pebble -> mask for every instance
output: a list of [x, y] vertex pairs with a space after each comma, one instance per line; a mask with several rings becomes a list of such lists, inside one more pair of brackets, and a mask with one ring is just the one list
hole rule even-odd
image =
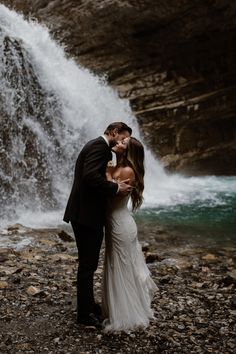
[[0, 281], [0, 289], [4, 289], [8, 287], [9, 285], [7, 281]]
[[31, 286], [28, 287], [26, 291], [28, 295], [30, 295], [34, 296], [40, 293], [41, 291], [40, 289], [36, 287], [31, 285]]

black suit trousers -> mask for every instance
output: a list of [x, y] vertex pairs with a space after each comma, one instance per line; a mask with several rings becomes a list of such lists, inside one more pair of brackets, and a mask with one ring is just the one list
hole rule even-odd
[[77, 316], [80, 317], [86, 316], [93, 311], [94, 306], [95, 302], [94, 298], [93, 283], [94, 273], [96, 270], [98, 265], [99, 255], [103, 238], [103, 227], [98, 228], [94, 229], [86, 225], [80, 224], [74, 221], [71, 221], [72, 226], [74, 233], [78, 250], [79, 263], [77, 277]]

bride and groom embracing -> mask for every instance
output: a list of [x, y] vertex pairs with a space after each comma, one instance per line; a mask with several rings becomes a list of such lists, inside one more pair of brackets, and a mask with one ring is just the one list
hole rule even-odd
[[[71, 223], [75, 236], [78, 251], [79, 263], [77, 277], [77, 322], [81, 324], [103, 328], [107, 331], [122, 330], [126, 331], [147, 326], [153, 315], [151, 308], [151, 301], [154, 293], [157, 288], [151, 277], [143, 256], [141, 247], [138, 241], [136, 225], [127, 207], [128, 200], [131, 198], [133, 209], [137, 209], [142, 204], [142, 195], [144, 187], [144, 150], [142, 144], [136, 139], [131, 137], [132, 129], [124, 123], [116, 122], [109, 125], [102, 136], [88, 142], [81, 151], [77, 159], [73, 185], [64, 216], [64, 221]], [[102, 287], [102, 307], [95, 302], [93, 290], [93, 277], [98, 265], [99, 255], [105, 227], [105, 241], [106, 245]], [[112, 155], [111, 150], [116, 154], [117, 160], [116, 166], [111, 166]]]

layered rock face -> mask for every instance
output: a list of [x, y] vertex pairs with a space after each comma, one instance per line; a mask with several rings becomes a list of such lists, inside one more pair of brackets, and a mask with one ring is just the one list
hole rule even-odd
[[[1, 197], [0, 210], [1, 219], [3, 216], [2, 212], [9, 208], [10, 210], [9, 215], [14, 215], [14, 211], [11, 205], [16, 205], [19, 199], [23, 208], [24, 201], [31, 195], [31, 200], [36, 200], [36, 207], [40, 199], [44, 208], [55, 208], [57, 203], [53, 194], [53, 184], [50, 175], [52, 174], [50, 165], [48, 160], [50, 157], [50, 149], [53, 154], [53, 166], [56, 162], [55, 150], [60, 144], [54, 132], [55, 128], [51, 120], [52, 113], [56, 112], [57, 103], [55, 97], [51, 96], [49, 100], [37, 77], [33, 66], [29, 60], [26, 51], [21, 47], [21, 42], [17, 40], [12, 40], [9, 36], [0, 37], [0, 49], [1, 65], [0, 118], [1, 125], [0, 136], [0, 163], [1, 167], [0, 180], [0, 193]], [[50, 137], [50, 141], [53, 146], [51, 150], [48, 144], [46, 149], [39, 144], [39, 140], [38, 131], [42, 137], [45, 133], [44, 142], [46, 136]], [[63, 151], [59, 150], [58, 155], [62, 156]]]
[[235, 26], [236, 3], [229, 0], [140, 0], [108, 0], [57, 0], [51, 1], [37, 0], [33, 1], [13, 0], [1, 2], [12, 8], [23, 11], [27, 15], [33, 16], [49, 25], [54, 36], [64, 43], [69, 54], [74, 56], [80, 63], [98, 74], [105, 74], [112, 85], [117, 88], [121, 96], [129, 99], [140, 126], [144, 139], [169, 171], [176, 171], [192, 175], [206, 174], [227, 175], [236, 174], [236, 44]]

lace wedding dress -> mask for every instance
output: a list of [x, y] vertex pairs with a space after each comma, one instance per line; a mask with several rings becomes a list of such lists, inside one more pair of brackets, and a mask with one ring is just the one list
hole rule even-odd
[[108, 209], [105, 239], [106, 245], [104, 270], [103, 279], [102, 309], [105, 317], [104, 326], [104, 331], [117, 331], [121, 330], [126, 331], [149, 326], [149, 320], [153, 318], [153, 312], [151, 308], [151, 301], [155, 292], [157, 287], [151, 277], [142, 252], [141, 246], [138, 241], [136, 224], [127, 206], [129, 198], [121, 198], [117, 196], [112, 202]]

